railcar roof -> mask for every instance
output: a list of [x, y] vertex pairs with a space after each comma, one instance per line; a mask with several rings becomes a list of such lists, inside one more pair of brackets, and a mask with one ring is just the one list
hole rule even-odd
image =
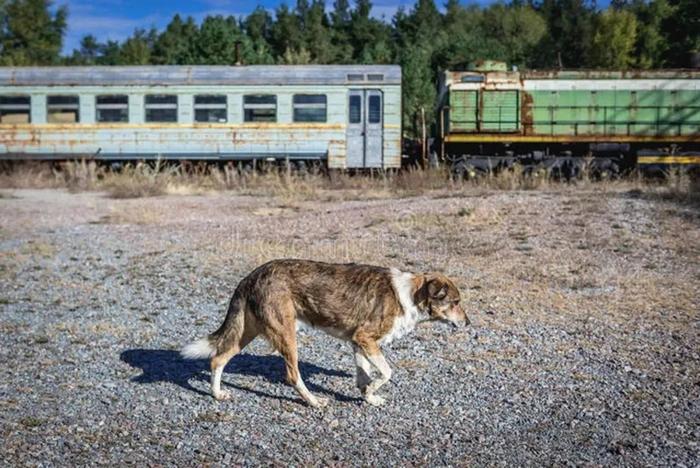
[[[366, 83], [385, 84], [401, 84], [401, 68], [397, 65], [256, 65], [254, 66], [86, 66], [64, 67], [0, 67], [0, 86], [26, 86], [49, 85], [65, 86], [78, 85], [259, 85], [313, 85]], [[375, 75], [368, 79], [368, 75]]]

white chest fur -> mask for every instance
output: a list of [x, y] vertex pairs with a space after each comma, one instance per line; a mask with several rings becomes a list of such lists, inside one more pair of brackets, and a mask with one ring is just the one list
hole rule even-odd
[[413, 275], [391, 268], [392, 285], [398, 296], [403, 314], [395, 317], [393, 325], [389, 332], [380, 340], [380, 344], [384, 345], [411, 332], [415, 328], [416, 324], [420, 319], [420, 313], [413, 300], [412, 293], [412, 281]]

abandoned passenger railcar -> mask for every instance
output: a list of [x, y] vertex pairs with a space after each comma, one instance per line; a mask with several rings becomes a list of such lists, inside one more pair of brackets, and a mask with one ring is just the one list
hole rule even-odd
[[399, 66], [185, 66], [0, 68], [0, 158], [53, 160], [87, 158], [115, 161], [141, 159], [194, 160], [322, 160], [330, 168], [398, 168], [401, 163], [401, 71]]

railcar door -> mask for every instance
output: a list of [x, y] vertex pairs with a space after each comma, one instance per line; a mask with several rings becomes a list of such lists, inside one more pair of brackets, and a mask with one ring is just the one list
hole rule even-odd
[[346, 136], [347, 140], [346, 155], [348, 168], [377, 168], [382, 167], [383, 157], [383, 97], [380, 90], [351, 90], [348, 95], [348, 123]]
[[376, 90], [365, 90], [366, 104], [365, 145], [365, 167], [374, 168], [378, 168], [382, 167], [383, 125], [383, 103], [381, 91]]

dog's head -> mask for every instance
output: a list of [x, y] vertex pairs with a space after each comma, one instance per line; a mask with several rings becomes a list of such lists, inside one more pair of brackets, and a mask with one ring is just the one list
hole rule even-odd
[[423, 282], [420, 288], [416, 292], [416, 302], [422, 309], [427, 311], [431, 319], [446, 321], [457, 327], [470, 324], [469, 320], [461, 304], [461, 296], [459, 290], [453, 282], [445, 275], [438, 273], [428, 273], [423, 276]]

